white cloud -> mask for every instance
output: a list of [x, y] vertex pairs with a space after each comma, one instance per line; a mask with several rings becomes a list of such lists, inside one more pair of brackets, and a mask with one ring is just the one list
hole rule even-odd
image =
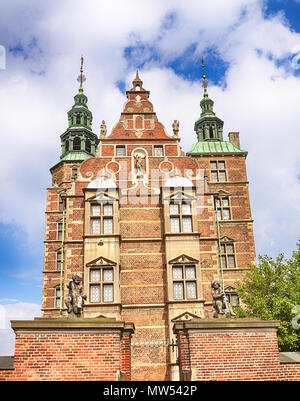
[[[0, 355], [14, 355], [14, 350], [15, 336], [10, 324], [10, 320], [31, 320], [35, 317], [40, 316], [40, 310], [41, 306], [37, 304], [33, 303], [16, 302], [14, 303], [4, 304], [0, 304]], [[9, 300], [12, 302], [17, 300]]]
[[[290, 71], [276, 65], [275, 60], [283, 60], [299, 51], [300, 35], [291, 31], [281, 15], [266, 19], [262, 13], [263, 0], [217, 0], [205, 3], [194, 0], [182, 1], [107, 1], [64, 1], [42, 2], [34, 0], [24, 2], [8, 1], [0, 16], [0, 37], [5, 38], [4, 46], [15, 48], [15, 56], [7, 52], [7, 69], [0, 72], [0, 101], [1, 107], [0, 134], [5, 147], [2, 153], [2, 165], [0, 176], [3, 196], [0, 200], [0, 221], [7, 223], [11, 222], [26, 230], [34, 246], [42, 246], [46, 188], [50, 182], [49, 168], [59, 160], [60, 148], [59, 136], [67, 126], [66, 112], [71, 108], [76, 89], [80, 55], [84, 52], [86, 81], [85, 91], [89, 98], [89, 106], [94, 115], [93, 129], [97, 134], [103, 118], [110, 130], [118, 119], [125, 99], [116, 87], [116, 82], [120, 80], [131, 81], [134, 76], [133, 70], [129, 72], [124, 54], [125, 47], [139, 44], [142, 52], [136, 60], [154, 51], [162, 57], [160, 62], [151, 59], [144, 67], [140, 74], [147, 89], [151, 90], [151, 99], [160, 120], [170, 133], [172, 120], [179, 119], [183, 150], [188, 151], [196, 140], [193, 126], [200, 113], [199, 102], [203, 94], [200, 82], [191, 82], [175, 75], [164, 63], [182, 55], [189, 46], [195, 45], [195, 55], [201, 55], [209, 45], [229, 64], [225, 88], [210, 85], [209, 93], [215, 102], [215, 111], [225, 122], [225, 139], [228, 131], [241, 131], [241, 145], [249, 151], [247, 162], [258, 252], [275, 253], [281, 250], [289, 252], [294, 248], [298, 235], [296, 222], [299, 217], [299, 179], [300, 165], [297, 153], [299, 117], [299, 78], [295, 78]], [[23, 47], [27, 58], [17, 49]]]

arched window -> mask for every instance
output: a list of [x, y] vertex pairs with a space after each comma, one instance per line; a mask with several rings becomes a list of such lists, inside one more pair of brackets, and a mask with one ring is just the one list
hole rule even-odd
[[77, 114], [76, 117], [76, 124], [80, 124], [80, 114]]
[[91, 152], [91, 143], [89, 139], [87, 139], [85, 143], [85, 149], [87, 152]]
[[87, 116], [84, 116], [84, 125], [87, 125]]
[[69, 142], [67, 139], [65, 146], [65, 150], [66, 152], [69, 151]]
[[209, 138], [212, 139], [214, 138], [213, 129], [210, 125], [209, 130]]
[[81, 150], [81, 141], [79, 137], [75, 137], [73, 143], [73, 150]]

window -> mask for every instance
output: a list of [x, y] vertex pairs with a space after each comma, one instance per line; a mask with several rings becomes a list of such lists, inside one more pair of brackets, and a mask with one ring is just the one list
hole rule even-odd
[[76, 124], [80, 124], [80, 116], [78, 113], [76, 116]]
[[233, 291], [227, 292], [226, 287], [225, 289], [225, 293], [227, 300], [231, 305], [231, 306], [236, 307], [234, 306], [239, 306], [239, 299], [238, 295], [234, 292]]
[[212, 161], [210, 162], [211, 180], [213, 182], [226, 182], [227, 180], [226, 172], [225, 163], [224, 161]]
[[90, 268], [90, 302], [93, 303], [110, 302], [114, 302], [114, 272], [113, 267], [107, 267], [103, 268]]
[[84, 116], [84, 124], [86, 127], [87, 123], [87, 116]]
[[63, 225], [63, 223], [62, 222], [58, 222], [57, 225], [57, 239], [60, 241], [62, 241]]
[[192, 232], [192, 218], [191, 203], [181, 202], [179, 203], [170, 203], [169, 207], [170, 217], [170, 231], [174, 233], [179, 232]]
[[222, 267], [225, 268], [236, 268], [235, 255], [234, 243], [221, 243], [221, 253]]
[[88, 138], [85, 142], [85, 150], [90, 153], [91, 151], [91, 143], [89, 139]]
[[66, 152], [69, 151], [69, 141], [68, 140], [66, 141], [65, 150]]
[[116, 156], [120, 157], [125, 156], [126, 156], [126, 151], [125, 146], [116, 146]]
[[173, 295], [174, 299], [180, 300], [187, 299], [197, 299], [196, 278], [196, 269], [195, 265], [177, 265], [172, 267], [173, 291]]
[[218, 197], [215, 202], [217, 213], [218, 220], [230, 220], [231, 218], [230, 208], [229, 203], [229, 198], [227, 197]]
[[91, 203], [91, 234], [97, 235], [98, 234], [111, 234], [114, 232], [113, 209], [113, 204], [101, 203]]
[[60, 271], [62, 267], [62, 254], [61, 250], [58, 250], [56, 256], [57, 270]]
[[66, 206], [66, 198], [60, 195], [59, 198], [59, 211], [61, 211], [61, 212], [65, 210]]
[[76, 180], [78, 176], [78, 170], [77, 166], [73, 166], [72, 169], [72, 179], [75, 179]]
[[154, 156], [158, 157], [162, 157], [163, 155], [163, 146], [154, 146]]
[[75, 137], [73, 143], [73, 150], [81, 150], [81, 141], [79, 137]]
[[60, 309], [61, 303], [61, 292], [59, 287], [55, 289], [55, 307], [59, 309]]

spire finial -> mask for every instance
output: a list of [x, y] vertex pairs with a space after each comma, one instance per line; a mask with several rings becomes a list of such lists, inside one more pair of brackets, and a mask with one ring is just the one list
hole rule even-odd
[[203, 75], [202, 74], [203, 81], [202, 85], [204, 89], [205, 94], [207, 92], [207, 88], [208, 84], [206, 80], [206, 76], [204, 66], [204, 58], [202, 57], [201, 63], [202, 67]]
[[84, 81], [85, 82], [86, 81], [86, 77], [83, 74], [83, 65], [84, 59], [82, 54], [81, 59], [81, 63], [80, 74], [77, 79], [77, 80], [80, 84], [80, 86], [79, 90], [83, 91], [81, 90], [83, 90], [82, 86]]

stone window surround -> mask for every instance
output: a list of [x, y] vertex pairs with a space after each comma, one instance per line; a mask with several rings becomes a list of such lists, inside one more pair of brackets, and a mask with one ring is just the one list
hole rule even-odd
[[[219, 183], [228, 182], [227, 175], [226, 163], [225, 160], [210, 160], [209, 164], [210, 166], [210, 181], [214, 183], [218, 182]], [[225, 180], [221, 181], [220, 182], [219, 176], [221, 172], [225, 173]], [[213, 180], [212, 175], [212, 173], [216, 173], [217, 175], [217, 180]], [[224, 168], [219, 168], [219, 163], [224, 163]], [[212, 169], [212, 163], [216, 163], [216, 168], [214, 169]]]

